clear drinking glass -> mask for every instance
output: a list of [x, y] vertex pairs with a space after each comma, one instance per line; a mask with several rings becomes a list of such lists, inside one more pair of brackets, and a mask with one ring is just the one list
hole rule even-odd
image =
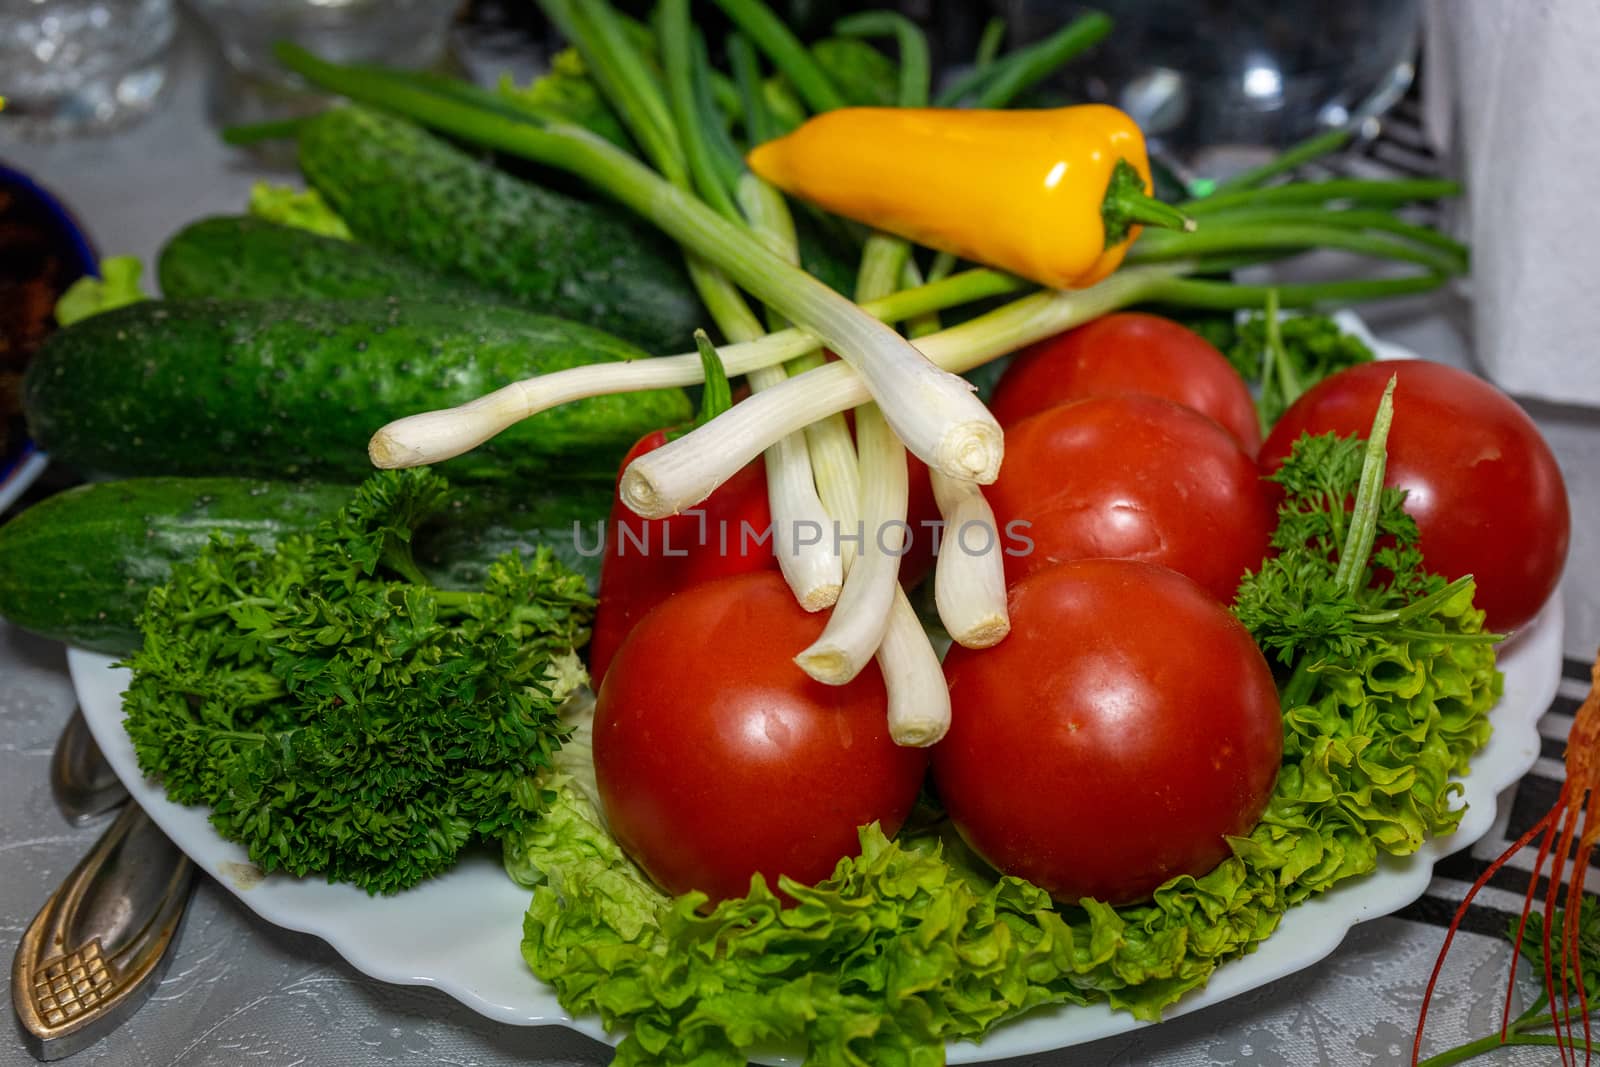
[[174, 32], [173, 0], [0, 0], [0, 124], [0, 130], [32, 135], [66, 133], [115, 125], [149, 111], [166, 82], [166, 54]]
[[[1343, 125], [1383, 111], [1401, 96], [1411, 81], [1421, 15], [1416, 0], [1098, 0], [1091, 5], [1112, 16], [1116, 28], [1091, 56], [1069, 69], [1094, 97], [1126, 109], [1156, 145], [1200, 175], [1214, 177], [1254, 164], [1272, 152], [1330, 127]], [[1011, 0], [1001, 6], [1021, 34], [1042, 37], [1077, 12], [1079, 5], [1054, 0]]]
[[271, 48], [278, 41], [291, 41], [330, 61], [374, 63], [407, 68], [425, 68], [437, 63], [445, 48], [449, 23], [461, 5], [460, 0], [192, 0], [192, 5], [212, 28], [230, 64], [243, 75], [289, 87], [295, 82], [274, 59]]

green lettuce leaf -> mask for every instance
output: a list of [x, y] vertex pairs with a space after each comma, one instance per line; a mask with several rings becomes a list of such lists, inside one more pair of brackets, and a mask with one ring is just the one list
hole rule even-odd
[[139, 284], [142, 273], [142, 264], [136, 257], [114, 256], [100, 261], [100, 277], [85, 276], [72, 283], [61, 295], [54, 310], [58, 324], [65, 327], [94, 315], [148, 299]]
[[624, 126], [588, 74], [584, 61], [575, 48], [567, 48], [552, 56], [549, 70], [526, 86], [518, 87], [509, 75], [502, 75], [497, 88], [499, 95], [514, 105], [541, 119], [555, 119], [582, 127], [625, 149], [632, 150], [632, 142]]
[[299, 189], [262, 182], [252, 185], [248, 213], [279, 224], [301, 229], [327, 237], [352, 241], [353, 236], [346, 223], [315, 189]]

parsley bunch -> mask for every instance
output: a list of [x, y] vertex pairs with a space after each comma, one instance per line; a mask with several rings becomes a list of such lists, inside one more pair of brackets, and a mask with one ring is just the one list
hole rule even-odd
[[1357, 660], [1376, 644], [1406, 641], [1492, 643], [1500, 637], [1437, 621], [1461, 614], [1453, 605], [1472, 594], [1471, 575], [1449, 582], [1425, 569], [1417, 525], [1403, 510], [1405, 492], [1383, 486], [1388, 428], [1393, 417], [1393, 380], [1382, 398], [1369, 439], [1305, 435], [1293, 445], [1290, 457], [1271, 477], [1285, 492], [1271, 544], [1276, 553], [1239, 586], [1233, 611], [1264, 651], [1296, 671], [1284, 693], [1285, 706], [1307, 698], [1314, 680], [1310, 675], [1322, 662]]
[[1344, 332], [1332, 318], [1322, 315], [1298, 315], [1279, 318], [1274, 294], [1263, 313], [1251, 315], [1236, 324], [1224, 323], [1221, 331], [1202, 331], [1225, 355], [1238, 372], [1256, 388], [1256, 404], [1264, 432], [1269, 431], [1288, 408], [1311, 387], [1340, 370], [1374, 360], [1373, 351], [1358, 337]]
[[411, 556], [411, 534], [443, 505], [447, 484], [424, 469], [381, 473], [357, 490], [350, 504], [311, 535], [284, 539], [274, 551], [217, 533], [195, 561], [174, 568], [168, 583], [152, 590], [139, 621], [144, 638], [124, 700], [127, 727], [143, 772], [161, 780], [173, 801], [211, 806], [213, 825], [264, 870], [323, 875], [379, 893], [404, 889], [451, 866], [466, 845], [527, 830], [549, 803], [536, 777], [564, 740], [557, 704], [582, 676], [573, 652], [586, 638], [592, 606], [584, 581], [542, 549], [529, 561], [509, 554], [491, 566], [482, 590], [452, 592], [427, 585]]

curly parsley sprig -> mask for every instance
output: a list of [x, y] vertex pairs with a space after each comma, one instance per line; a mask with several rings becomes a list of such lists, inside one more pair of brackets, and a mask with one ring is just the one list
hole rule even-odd
[[312, 535], [284, 539], [274, 551], [217, 534], [193, 563], [175, 567], [167, 584], [152, 590], [142, 615], [143, 649], [127, 662], [135, 674], [124, 698], [126, 725], [144, 773], [160, 779], [173, 801], [211, 806], [213, 824], [263, 868], [353, 883], [375, 893], [402, 890], [453, 865], [463, 847], [528, 829], [550, 800], [536, 778], [564, 740], [557, 704], [582, 676], [572, 651], [586, 639], [593, 604], [582, 580], [542, 549], [529, 561], [510, 554], [493, 564], [481, 591], [440, 590], [425, 584], [411, 555], [412, 534], [443, 505], [447, 484], [425, 470], [380, 473], [356, 491], [351, 503]]
[[1239, 586], [1233, 611], [1265, 651], [1296, 671], [1284, 692], [1285, 706], [1307, 698], [1321, 663], [1357, 659], [1375, 643], [1402, 640], [1493, 644], [1501, 635], [1428, 622], [1443, 614], [1460, 614], [1453, 606], [1472, 593], [1471, 575], [1448, 581], [1425, 570], [1416, 522], [1403, 511], [1405, 492], [1383, 487], [1387, 434], [1393, 415], [1393, 379], [1382, 398], [1368, 439], [1305, 435], [1294, 444], [1290, 457], [1270, 479], [1282, 487], [1284, 494], [1271, 544], [1277, 553]]
[[1374, 352], [1358, 336], [1345, 332], [1334, 318], [1318, 314], [1280, 316], [1277, 290], [1270, 290], [1266, 308], [1237, 322], [1222, 316], [1194, 321], [1189, 324], [1214, 344], [1256, 392], [1256, 404], [1263, 432], [1268, 432], [1288, 408], [1314, 385], [1342, 369], [1375, 360]]

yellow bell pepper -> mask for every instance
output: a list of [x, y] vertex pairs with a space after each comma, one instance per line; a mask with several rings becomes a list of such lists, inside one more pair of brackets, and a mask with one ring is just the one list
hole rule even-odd
[[1044, 110], [994, 110], [914, 108], [842, 108], [817, 115], [786, 136], [759, 145], [747, 155], [752, 171], [786, 192], [872, 227], [1058, 288], [1085, 288], [1115, 271], [1143, 222], [1192, 229], [1194, 224], [1175, 209], [1151, 198], [1148, 160], [1142, 133], [1125, 113], [1103, 104]]

